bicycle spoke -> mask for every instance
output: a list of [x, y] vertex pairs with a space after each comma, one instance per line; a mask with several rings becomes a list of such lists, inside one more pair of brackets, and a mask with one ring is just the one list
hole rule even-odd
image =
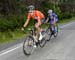
[[23, 45], [23, 50], [25, 55], [29, 55], [33, 53], [32, 52], [34, 51], [33, 45], [33, 41], [32, 38], [28, 37], [25, 41]]

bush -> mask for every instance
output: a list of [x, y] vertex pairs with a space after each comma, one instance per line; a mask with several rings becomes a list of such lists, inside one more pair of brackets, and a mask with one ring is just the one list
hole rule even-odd
[[[58, 17], [60, 17], [60, 13], [61, 13], [60, 8], [58, 7], [58, 5], [52, 3], [47, 1], [45, 1], [41, 3], [41, 7], [38, 8], [41, 10], [45, 15], [47, 17], [47, 12], [49, 9], [52, 9], [58, 15]], [[42, 7], [42, 8], [41, 7]]]
[[61, 13], [59, 19], [63, 20], [61, 19], [67, 19], [72, 18], [72, 14], [65, 12], [67, 13]]
[[47, 1], [43, 1], [41, 4], [41, 7], [40, 5], [39, 10], [41, 10], [45, 15], [46, 16], [47, 16], [47, 12], [49, 9], [53, 9], [54, 5], [54, 4]]
[[15, 29], [18, 25], [16, 18], [13, 16], [11, 17], [1, 17], [0, 20], [0, 31], [4, 31], [10, 29], [10, 30], [14, 30], [14, 27]]

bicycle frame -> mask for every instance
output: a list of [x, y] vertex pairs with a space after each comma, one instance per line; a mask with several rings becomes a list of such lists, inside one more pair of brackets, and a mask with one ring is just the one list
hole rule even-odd
[[35, 35], [35, 28], [31, 29], [31, 34], [32, 36]]
[[34, 26], [34, 28], [29, 31], [31, 31], [31, 35], [34, 39], [35, 42], [38, 42], [38, 38], [36, 37], [38, 37], [36, 32], [36, 28]]
[[[55, 25], [51, 25], [49, 26], [51, 33], [51, 35], [55, 35], [53, 34], [58, 33], [58, 25], [54, 26]], [[55, 26], [57, 28], [57, 32], [55, 28]]]

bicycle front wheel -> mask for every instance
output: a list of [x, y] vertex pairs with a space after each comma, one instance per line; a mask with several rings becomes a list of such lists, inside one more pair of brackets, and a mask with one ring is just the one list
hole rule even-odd
[[32, 36], [28, 36], [28, 38], [27, 36], [23, 44], [23, 50], [24, 54], [28, 56], [31, 55], [34, 50], [33, 44], [34, 46], [34, 40]]
[[51, 31], [49, 26], [46, 30], [46, 35], [47, 33], [46, 37], [47, 35], [47, 39], [45, 40], [50, 41], [52, 36]]

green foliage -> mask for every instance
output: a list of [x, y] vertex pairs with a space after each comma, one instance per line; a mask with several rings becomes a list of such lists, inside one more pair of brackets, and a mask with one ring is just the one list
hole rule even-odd
[[15, 29], [18, 25], [18, 23], [15, 17], [13, 16], [11, 17], [3, 17], [5, 18], [1, 17], [0, 20], [0, 31], [5, 31], [11, 29], [9, 30], [14, 30], [14, 27]]
[[0, 20], [0, 31], [13, 30], [17, 28], [17, 27], [21, 27], [23, 24], [24, 20], [24, 18], [22, 22], [22, 19], [19, 18], [19, 21], [15, 16], [11, 16], [9, 17], [1, 17]]
[[19, 39], [24, 37], [24, 33], [21, 33], [23, 32], [19, 29], [15, 29], [14, 31], [9, 30], [4, 32], [0, 32], [0, 44], [4, 43], [8, 43], [14, 41], [19, 40]]
[[54, 11], [60, 18], [61, 11], [59, 7], [57, 5], [54, 10]]
[[45, 15], [46, 16], [47, 16], [47, 12], [49, 9], [53, 9], [54, 5], [54, 4], [47, 1], [43, 1], [41, 4], [41, 7], [40, 5], [39, 10], [41, 10]]
[[68, 19], [72, 18], [72, 14], [66, 12], [59, 15], [61, 16], [58, 18], [62, 20], [63, 19]]
[[[27, 10], [26, 7], [27, 5], [25, 3], [27, 3], [27, 2], [23, 2], [23, 0], [21, 1], [19, 0], [14, 1], [12, 0], [13, 2], [12, 2], [12, 5], [13, 5], [14, 9], [11, 7], [11, 10], [13, 9], [14, 12], [15, 12], [15, 9], [18, 13], [12, 16], [3, 16], [3, 17], [0, 17], [0, 31], [13, 30], [19, 27], [19, 28], [22, 27], [26, 19], [26, 16], [27, 16], [26, 13], [27, 13]], [[61, 19], [67, 19], [67, 18], [71, 18], [73, 14], [74, 15], [74, 13], [71, 13], [71, 9], [69, 8], [69, 6], [66, 6], [68, 8], [67, 10], [63, 8], [65, 7], [65, 5], [63, 3], [62, 4], [60, 4], [60, 6], [58, 6], [58, 4], [54, 3], [54, 1], [50, 1], [50, 0], [38, 0], [38, 1], [36, 1], [37, 4], [39, 4], [37, 5], [38, 10], [42, 11], [45, 14], [45, 17], [47, 17], [47, 11], [48, 11], [48, 9], [52, 9], [58, 16], [61, 21]], [[32, 25], [34, 20], [31, 20], [29, 25], [31, 26]], [[8, 1], [10, 3], [11, 1]], [[13, 11], [10, 11], [9, 13]], [[64, 10], [65, 12], [62, 11]], [[35, 2], [33, 1], [33, 3]], [[6, 4], [7, 2], [5, 2]], [[15, 2], [14, 4], [13, 2]], [[37, 3], [37, 2], [39, 2], [39, 3]], [[3, 3], [3, 2], [2, 2]], [[39, 5], [40, 5], [40, 6]], [[2, 6], [3, 7], [3, 6]], [[39, 7], [38, 7], [39, 6]]]

